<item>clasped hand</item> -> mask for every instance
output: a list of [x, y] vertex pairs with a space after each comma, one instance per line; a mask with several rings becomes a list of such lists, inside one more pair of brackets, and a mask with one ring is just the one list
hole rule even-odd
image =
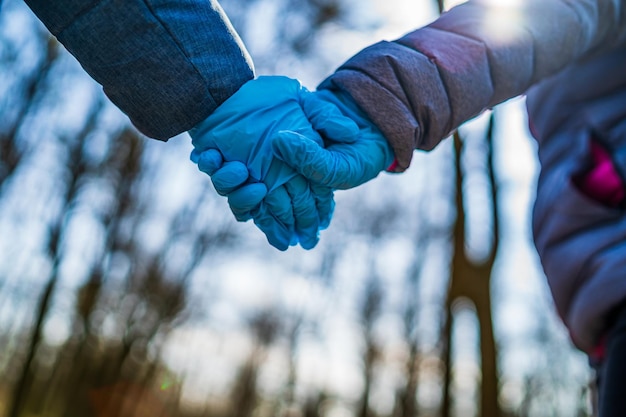
[[201, 170], [210, 176], [217, 192], [227, 197], [232, 212], [239, 221], [252, 220], [263, 231], [271, 245], [282, 250], [299, 243], [305, 250], [314, 247], [319, 239], [319, 231], [328, 226], [334, 209], [333, 190], [351, 188], [373, 178], [393, 161], [393, 153], [386, 140], [348, 96], [327, 91], [311, 93], [297, 81], [284, 77], [273, 76], [257, 78], [248, 82], [205, 120], [189, 131], [194, 147], [191, 158]]

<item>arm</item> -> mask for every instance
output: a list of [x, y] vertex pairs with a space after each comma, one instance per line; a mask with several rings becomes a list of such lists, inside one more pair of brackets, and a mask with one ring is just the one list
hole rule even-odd
[[626, 5], [619, 0], [525, 0], [511, 3], [507, 6], [488, 0], [471, 0], [444, 14], [433, 23], [392, 42], [381, 42], [364, 49], [349, 60], [320, 85], [320, 89], [343, 90], [354, 99], [389, 141], [394, 150], [397, 162], [396, 170], [401, 171], [409, 166], [414, 149], [432, 149], [462, 123], [496, 104], [523, 93], [532, 85], [563, 68], [574, 61], [601, 48], [609, 48], [626, 41]]
[[252, 63], [242, 43], [218, 4], [211, 0], [179, 0], [172, 2], [161, 0], [26, 0], [27, 4], [57, 38], [103, 88], [108, 97], [126, 114], [140, 131], [150, 137], [164, 140], [188, 130], [206, 118], [223, 102], [254, 76]]
[[237, 220], [253, 219], [272, 245], [283, 250], [297, 242], [307, 249], [317, 244], [319, 228], [328, 224], [334, 204], [330, 188], [312, 186], [282, 162], [274, 160], [270, 147], [265, 145], [273, 131], [293, 129], [321, 141], [309, 118], [322, 130], [329, 129], [341, 136], [343, 123], [333, 116], [327, 117], [327, 106], [312, 105], [314, 112], [321, 111], [321, 117], [304, 115], [302, 107], [306, 90], [294, 81], [278, 77], [263, 80], [255, 79], [252, 63], [241, 41], [215, 0], [25, 0], [33, 11], [94, 79], [102, 85], [105, 93], [127, 115], [138, 129], [148, 136], [163, 140], [186, 131], [191, 134], [195, 148], [194, 159], [202, 170], [212, 176], [216, 190], [227, 197]]

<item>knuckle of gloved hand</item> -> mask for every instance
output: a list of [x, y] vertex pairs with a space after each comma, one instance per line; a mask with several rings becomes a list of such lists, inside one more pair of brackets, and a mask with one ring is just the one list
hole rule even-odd
[[248, 171], [244, 164], [238, 163], [227, 163], [220, 169], [215, 172], [212, 176], [212, 180], [216, 188], [224, 189], [230, 189], [238, 186], [244, 183], [248, 178]]
[[209, 152], [203, 152], [198, 155], [197, 158], [198, 169], [210, 175], [214, 174], [222, 165], [223, 161], [221, 156], [219, 153]]
[[260, 204], [267, 192], [265, 185], [261, 183], [254, 183], [252, 184], [246, 185], [234, 191], [228, 195], [229, 204], [233, 207], [239, 207], [243, 210], [252, 210]]

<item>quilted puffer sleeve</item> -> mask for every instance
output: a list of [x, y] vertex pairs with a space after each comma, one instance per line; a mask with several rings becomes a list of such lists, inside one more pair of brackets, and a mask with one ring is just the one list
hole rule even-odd
[[131, 120], [138, 129], [148, 136], [164, 140], [190, 129], [209, 115], [254, 75], [252, 62], [243, 44], [216, 0], [24, 0], [38, 17], [96, 81], [102, 85], [105, 93]]
[[517, 1], [471, 0], [452, 9], [430, 24], [391, 42], [381, 42], [368, 47], [351, 58], [318, 87], [345, 90], [353, 97], [385, 135], [395, 150], [398, 172], [408, 168], [414, 149], [430, 150], [462, 123], [499, 103], [523, 93], [532, 85], [587, 54], [623, 43], [626, 38], [626, 6], [622, 0], [521, 0]]

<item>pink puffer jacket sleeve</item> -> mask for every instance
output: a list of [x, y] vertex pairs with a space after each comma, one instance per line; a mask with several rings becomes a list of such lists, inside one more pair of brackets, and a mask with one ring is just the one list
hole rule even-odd
[[626, 3], [620, 0], [521, 0], [517, 1], [471, 0], [445, 13], [433, 23], [392, 42], [381, 42], [368, 47], [351, 58], [318, 87], [346, 90], [365, 111], [390, 142], [396, 154], [398, 172], [408, 168], [414, 149], [430, 150], [462, 123], [499, 103], [523, 93], [533, 84], [563, 68], [589, 53], [624, 42], [626, 38]]

